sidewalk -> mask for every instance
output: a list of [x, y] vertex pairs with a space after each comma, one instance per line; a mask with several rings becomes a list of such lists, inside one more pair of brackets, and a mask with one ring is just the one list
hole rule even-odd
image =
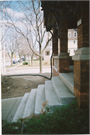
[[8, 120], [6, 121], [11, 122], [19, 105], [22, 98], [23, 97], [18, 97], [16, 98], [2, 99], [2, 120]]

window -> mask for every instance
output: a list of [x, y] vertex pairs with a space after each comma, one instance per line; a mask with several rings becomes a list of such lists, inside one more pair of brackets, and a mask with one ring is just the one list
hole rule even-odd
[[74, 43], [75, 45], [75, 40], [73, 41]]
[[74, 37], [76, 37], [77, 36], [77, 32], [74, 32]]
[[45, 53], [46, 55], [50, 55], [50, 51], [46, 51]]
[[71, 37], [71, 32], [68, 32], [68, 37]]

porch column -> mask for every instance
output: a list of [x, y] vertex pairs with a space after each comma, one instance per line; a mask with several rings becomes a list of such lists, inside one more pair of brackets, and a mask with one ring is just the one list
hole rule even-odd
[[53, 44], [53, 56], [57, 56], [58, 54], [58, 31], [56, 29], [53, 33], [53, 40], [52, 38]]
[[52, 45], [53, 45], [52, 49], [53, 47], [52, 51], [53, 49], [53, 76], [58, 76], [60, 74], [56, 71], [58, 71], [58, 62], [59, 64], [58, 59], [58, 31], [56, 30], [54, 30], [53, 35], [52, 43], [53, 41]]
[[77, 20], [78, 36], [78, 48], [80, 49], [76, 50], [75, 54], [72, 58], [74, 61], [74, 92], [80, 107], [80, 108], [85, 107], [85, 104], [86, 106], [88, 102], [89, 104], [89, 2], [87, 1], [84, 1], [80, 2], [80, 11], [77, 12]]
[[60, 35], [60, 47], [59, 62], [59, 73], [66, 73], [70, 71], [69, 68], [69, 53], [67, 53], [68, 51], [68, 19], [66, 18], [61, 18], [60, 21], [60, 25], [59, 29]]

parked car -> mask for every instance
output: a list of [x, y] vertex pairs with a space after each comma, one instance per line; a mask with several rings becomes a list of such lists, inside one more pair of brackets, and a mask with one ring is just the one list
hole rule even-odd
[[20, 60], [17, 61], [20, 62]]
[[15, 64], [15, 60], [13, 60], [13, 64]]
[[13, 64], [16, 64], [18, 62], [15, 60], [13, 60]]
[[24, 62], [25, 60], [25, 58], [21, 58], [23, 59]]

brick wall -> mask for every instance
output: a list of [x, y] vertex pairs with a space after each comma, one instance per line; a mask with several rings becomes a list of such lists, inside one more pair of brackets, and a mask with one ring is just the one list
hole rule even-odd
[[61, 39], [60, 37], [60, 52], [67, 52], [67, 38], [66, 37], [62, 37]]
[[58, 39], [57, 34], [58, 33], [54, 32], [52, 43], [53, 47], [53, 55], [57, 55], [58, 53]]
[[59, 59], [59, 73], [66, 73], [70, 72], [69, 65], [69, 59]]
[[77, 21], [80, 21], [78, 20], [82, 19], [82, 22], [80, 26], [78, 26], [78, 48], [85, 47], [89, 47], [89, 2], [87, 1], [82, 1], [81, 4], [80, 12], [80, 16], [77, 17]]
[[60, 17], [60, 21], [59, 19], [60, 23], [59, 33], [60, 35], [60, 52], [68, 52], [68, 22], [67, 18], [63, 18], [61, 19]]
[[87, 103], [89, 103], [89, 61], [88, 60], [86, 61], [74, 61], [74, 90], [77, 100], [78, 101], [80, 106], [82, 106], [86, 104]]
[[69, 62], [70, 60], [70, 65], [74, 65], [74, 61], [72, 60], [72, 56], [70, 56]]

